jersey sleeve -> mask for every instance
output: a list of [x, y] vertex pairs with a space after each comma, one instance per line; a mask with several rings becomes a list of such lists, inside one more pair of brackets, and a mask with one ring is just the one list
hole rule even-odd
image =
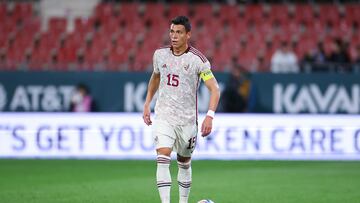
[[206, 81], [214, 77], [214, 76], [211, 70], [211, 66], [209, 61], [203, 62], [201, 60], [199, 67], [199, 72], [200, 76], [203, 81]]
[[209, 61], [208, 60], [205, 62], [201, 62], [203, 61], [199, 60], [199, 71], [200, 73], [206, 70], [211, 69], [211, 66]]
[[158, 52], [156, 50], [153, 55], [153, 68], [155, 73], [159, 73], [158, 59], [157, 54], [158, 56]]

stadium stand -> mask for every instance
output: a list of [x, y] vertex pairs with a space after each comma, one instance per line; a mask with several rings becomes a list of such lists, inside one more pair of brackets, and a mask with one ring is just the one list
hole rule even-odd
[[[360, 44], [359, 30], [360, 18], [360, 4], [353, 3], [335, 4], [254, 4], [198, 3], [194, 4], [180, 3], [103, 2], [96, 5], [88, 18], [81, 17], [75, 18], [71, 22], [74, 26], [73, 30], [69, 29], [69, 22], [67, 16], [55, 17], [46, 20], [34, 9], [39, 2], [17, 2], [12, 4], [0, 3], [0, 70], [59, 70], [63, 71], [78, 70], [147, 71], [151, 70], [151, 61], [153, 50], [169, 42], [167, 32], [169, 20], [173, 17], [181, 14], [190, 16], [194, 26], [193, 40], [194, 46], [201, 50], [211, 59], [214, 69], [220, 71], [228, 71], [234, 59], [250, 72], [256, 58], [263, 57], [267, 65], [270, 60], [271, 56], [282, 41], [291, 42], [299, 59], [303, 58], [307, 53], [316, 48], [318, 42], [323, 42], [326, 54], [330, 55], [333, 48], [332, 42], [339, 37], [345, 42], [352, 62], [358, 58], [357, 48]], [[261, 67], [258, 71], [269, 71], [269, 67]], [[46, 30], [42, 29], [44, 19], [47, 26]]]

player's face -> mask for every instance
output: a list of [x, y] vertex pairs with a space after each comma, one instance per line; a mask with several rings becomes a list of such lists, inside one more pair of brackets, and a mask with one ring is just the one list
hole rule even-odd
[[171, 45], [176, 49], [181, 49], [185, 47], [186, 47], [187, 44], [189, 39], [190, 39], [190, 32], [186, 32], [185, 27], [182, 25], [177, 25], [171, 24], [170, 31], [170, 35]]

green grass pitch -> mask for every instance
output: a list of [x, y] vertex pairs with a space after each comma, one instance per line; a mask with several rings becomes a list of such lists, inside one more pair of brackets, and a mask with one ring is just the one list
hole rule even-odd
[[[208, 198], [218, 203], [351, 203], [360, 203], [360, 162], [300, 161], [193, 161], [193, 183], [189, 202], [194, 203], [201, 199]], [[84, 160], [6, 160], [0, 160], [0, 203], [92, 203], [152, 203], [160, 202], [155, 184], [155, 175], [156, 165], [155, 161]], [[177, 169], [176, 162], [172, 160], [171, 167], [173, 180], [172, 191], [172, 202], [178, 202], [178, 188], [176, 180]]]

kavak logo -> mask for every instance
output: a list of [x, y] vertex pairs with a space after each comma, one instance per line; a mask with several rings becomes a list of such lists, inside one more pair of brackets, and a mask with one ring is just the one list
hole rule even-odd
[[168, 65], [164, 64], [163, 63], [162, 68], [167, 68], [167, 66]]

